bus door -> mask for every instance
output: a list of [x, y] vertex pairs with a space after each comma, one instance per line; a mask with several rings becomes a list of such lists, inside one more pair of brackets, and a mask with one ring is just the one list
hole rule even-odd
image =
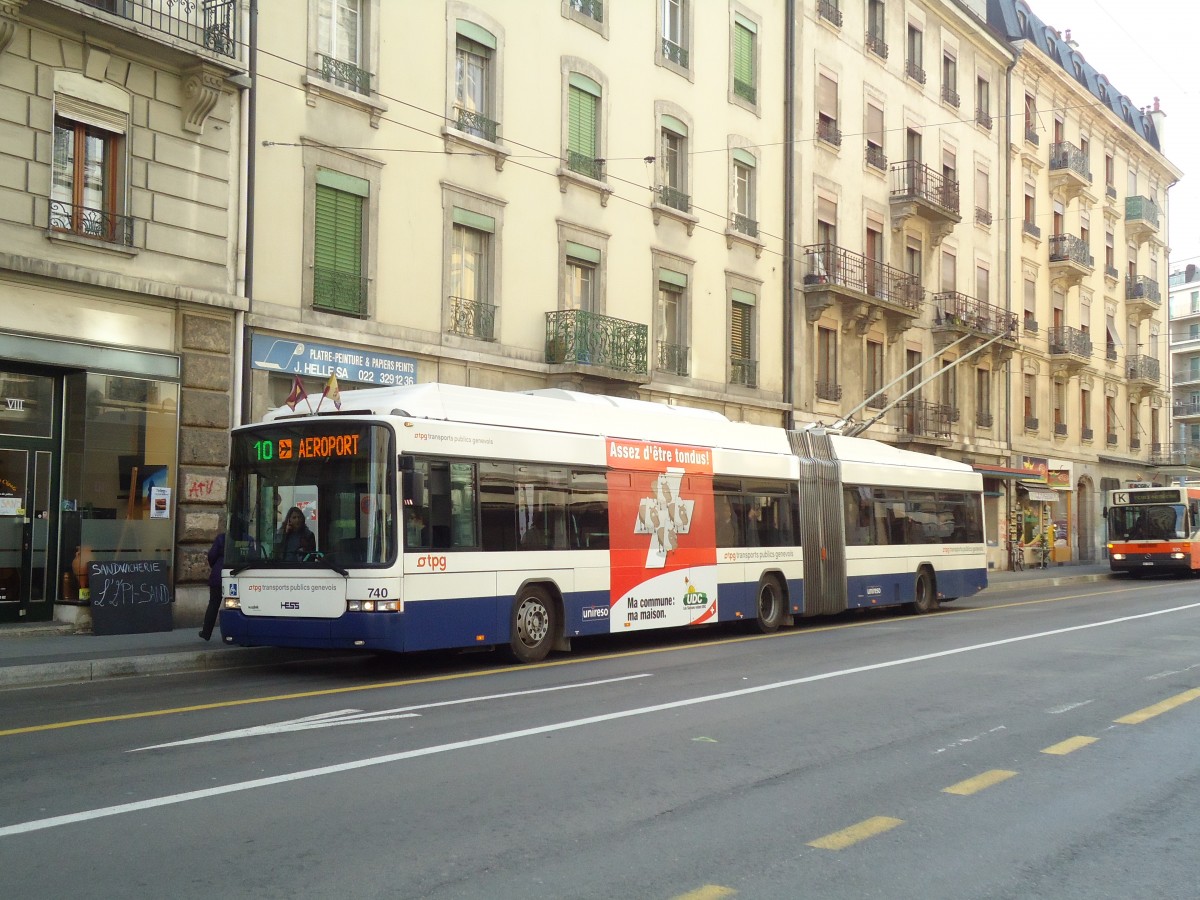
[[828, 435], [805, 432], [789, 432], [789, 438], [800, 463], [799, 503], [800, 543], [804, 552], [804, 616], [833, 614], [847, 610], [847, 590], [844, 523], [839, 468]]

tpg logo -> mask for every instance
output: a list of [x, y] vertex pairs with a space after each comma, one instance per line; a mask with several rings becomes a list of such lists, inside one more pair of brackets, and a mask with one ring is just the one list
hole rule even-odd
[[427, 555], [420, 557], [417, 561], [417, 569], [428, 569], [436, 571], [445, 571], [447, 567], [447, 556], [442, 556]]

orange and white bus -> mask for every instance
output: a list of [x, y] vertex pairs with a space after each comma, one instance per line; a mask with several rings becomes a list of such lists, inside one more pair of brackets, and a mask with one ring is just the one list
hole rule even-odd
[[1167, 573], [1188, 574], [1200, 571], [1200, 487], [1170, 486], [1166, 487], [1132, 487], [1109, 491], [1105, 513], [1108, 532], [1107, 545], [1111, 570], [1137, 577], [1142, 575]]

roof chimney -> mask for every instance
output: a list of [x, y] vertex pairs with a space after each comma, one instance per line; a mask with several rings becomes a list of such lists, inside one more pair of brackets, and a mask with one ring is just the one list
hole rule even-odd
[[1072, 38], [1070, 29], [1066, 29], [1065, 34], [1064, 41], [1069, 48], [1073, 49], [1077, 49], [1078, 45]]
[[1157, 138], [1159, 151], [1163, 152], [1165, 144], [1165, 138], [1164, 134], [1166, 113], [1160, 108], [1160, 102], [1158, 97], [1154, 97], [1153, 107], [1148, 113], [1148, 117], [1152, 122]]

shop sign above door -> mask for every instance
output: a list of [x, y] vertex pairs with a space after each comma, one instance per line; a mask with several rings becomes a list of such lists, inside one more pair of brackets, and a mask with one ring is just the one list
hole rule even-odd
[[417, 360], [410, 358], [353, 347], [341, 347], [256, 333], [252, 336], [251, 357], [252, 368], [322, 379], [335, 375], [339, 381], [375, 385], [402, 385], [416, 383]]

